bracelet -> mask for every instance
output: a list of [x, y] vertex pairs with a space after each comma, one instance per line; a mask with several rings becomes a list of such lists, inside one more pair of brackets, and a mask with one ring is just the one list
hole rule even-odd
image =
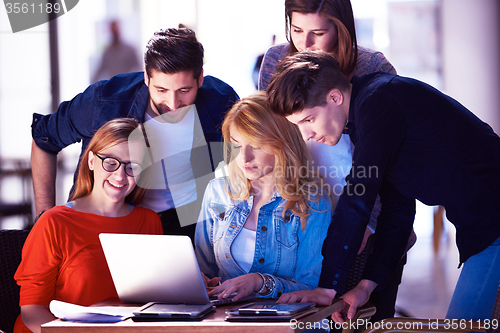
[[255, 272], [262, 278], [263, 282], [262, 286], [257, 293], [258, 294], [260, 294], [265, 290], [266, 286], [266, 279], [263, 274], [259, 273], [261, 272]]
[[[267, 296], [271, 294], [274, 290], [276, 286], [276, 283], [273, 276], [268, 274], [262, 274], [258, 272], [257, 274], [263, 278], [263, 285], [257, 293], [258, 294], [263, 296]], [[268, 289], [267, 290], [267, 291], [264, 290]]]
[[272, 294], [276, 286], [276, 282], [273, 276], [269, 274], [263, 274], [267, 279], [266, 287], [268, 288], [268, 292], [262, 295], [265, 296]]

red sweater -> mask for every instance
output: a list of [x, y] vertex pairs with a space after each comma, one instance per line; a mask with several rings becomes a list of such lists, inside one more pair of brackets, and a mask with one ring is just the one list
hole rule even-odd
[[[87, 306], [111, 297], [118, 297], [98, 237], [99, 233], [159, 234], [163, 234], [162, 227], [159, 217], [154, 211], [140, 207], [135, 207], [129, 215], [122, 217], [106, 217], [77, 211], [65, 206], [57, 206], [44, 213], [34, 226], [27, 239], [22, 252], [22, 261], [14, 277], [21, 288], [20, 295], [20, 306], [27, 305], [47, 305], [54, 299], [79, 305]], [[15, 327], [14, 332], [31, 332], [22, 322], [19, 316]]]

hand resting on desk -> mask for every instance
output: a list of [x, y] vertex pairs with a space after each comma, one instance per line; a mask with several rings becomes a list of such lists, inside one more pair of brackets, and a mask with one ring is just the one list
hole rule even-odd
[[335, 322], [344, 323], [345, 320], [354, 318], [356, 313], [357, 309], [367, 303], [372, 291], [376, 288], [377, 284], [375, 282], [368, 280], [361, 280], [356, 287], [347, 292], [340, 297], [344, 300], [344, 305], [342, 309], [332, 314], [332, 318]]
[[299, 302], [303, 303], [307, 302], [316, 303], [317, 306], [326, 306], [331, 304], [337, 292], [333, 289], [317, 288], [313, 290], [302, 290], [284, 294], [278, 299], [277, 303], [295, 303]]
[[[368, 300], [372, 291], [376, 288], [377, 284], [369, 280], [361, 280], [356, 287], [341, 296], [344, 302], [342, 309], [332, 314], [332, 319], [336, 322], [342, 323], [347, 319], [352, 319], [354, 316], [358, 308], [364, 305]], [[278, 299], [277, 303], [309, 302], [316, 303], [317, 306], [326, 306], [331, 304], [336, 294], [335, 289], [324, 289], [319, 287], [313, 290], [302, 290], [284, 294]]]

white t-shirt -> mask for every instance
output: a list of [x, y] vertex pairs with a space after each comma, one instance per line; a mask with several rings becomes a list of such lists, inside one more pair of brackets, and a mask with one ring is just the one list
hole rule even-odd
[[313, 170], [322, 174], [324, 178], [324, 180], [330, 191], [332, 207], [332, 215], [340, 195], [346, 183], [345, 178], [351, 172], [352, 164], [352, 153], [353, 149], [349, 135], [345, 134], [342, 134], [341, 138], [335, 146], [329, 146], [323, 143], [319, 143], [313, 140], [308, 140], [306, 144], [313, 160]]
[[249, 272], [252, 266], [254, 258], [256, 237], [256, 232], [245, 228], [241, 228], [241, 230], [234, 240], [231, 246], [231, 252], [234, 259], [243, 270], [247, 273]]
[[197, 200], [196, 184], [191, 163], [191, 149], [207, 144], [206, 143], [194, 104], [179, 123], [172, 124], [161, 121], [161, 116], [153, 118], [147, 114], [144, 125], [150, 148], [150, 153], [154, 163], [148, 170], [150, 189], [141, 205], [158, 212], [185, 205]]

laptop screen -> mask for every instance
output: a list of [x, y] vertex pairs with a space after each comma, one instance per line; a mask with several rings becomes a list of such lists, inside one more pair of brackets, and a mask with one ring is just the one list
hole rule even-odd
[[132, 303], [146, 303], [151, 302], [174, 303], [207, 304], [209, 300], [190, 238], [186, 236], [131, 234], [108, 234], [102, 233], [99, 237], [118, 296], [123, 302]]

